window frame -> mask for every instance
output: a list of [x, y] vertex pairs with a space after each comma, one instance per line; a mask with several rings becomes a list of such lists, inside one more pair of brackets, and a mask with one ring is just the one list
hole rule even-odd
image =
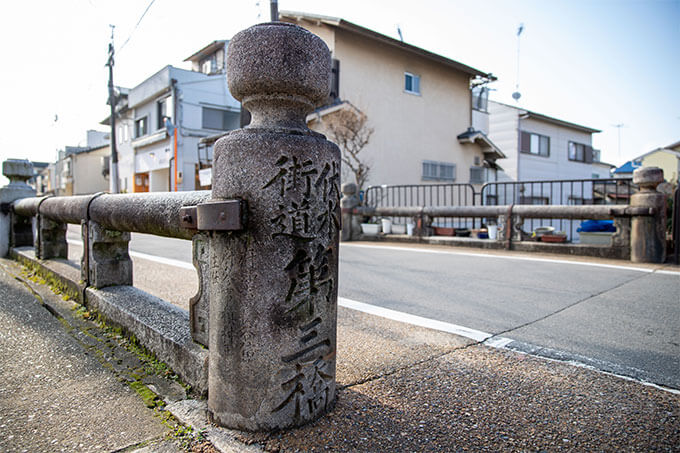
[[[594, 163], [594, 151], [591, 145], [584, 144], [579, 142], [569, 141], [568, 143], [567, 156], [569, 161], [590, 164]], [[578, 151], [579, 147], [582, 149], [582, 154], [580, 159]], [[575, 148], [574, 156], [572, 159], [572, 146]]]
[[[455, 182], [457, 177], [457, 167], [456, 163], [427, 160], [423, 160], [421, 163], [421, 180], [426, 181], [438, 181]], [[451, 176], [446, 176], [444, 169], [450, 170]], [[426, 174], [425, 169], [427, 165], [431, 171]]]
[[[421, 96], [420, 83], [420, 76], [410, 72], [406, 71], [404, 73], [404, 92], [406, 93]], [[410, 77], [411, 81], [411, 89], [407, 88], [407, 82]], [[414, 90], [414, 80], [416, 86]]]
[[[145, 136], [149, 134], [148, 119], [148, 115], [145, 115], [135, 119], [134, 124], [135, 139], [136, 138], [140, 138]], [[140, 124], [142, 124], [143, 122], [144, 128], [144, 133], [140, 135]]]
[[[241, 115], [240, 114], [229, 109], [203, 105], [201, 109], [201, 128], [203, 129], [221, 131], [225, 131], [234, 130], [228, 128], [228, 114], [232, 113]], [[206, 126], [205, 117], [206, 110], [210, 110], [218, 112], [221, 112], [221, 120], [222, 126], [219, 128], [215, 128]]]
[[[524, 130], [520, 130], [520, 153], [544, 158], [550, 158], [551, 154], [551, 137], [546, 135], [536, 133]], [[547, 143], [547, 152], [544, 154], [541, 153], [541, 139], [545, 139], [545, 143]], [[532, 152], [533, 137], [536, 137], [537, 143], [538, 148], [537, 153]], [[525, 136], [528, 136], [528, 151], [525, 145]]]

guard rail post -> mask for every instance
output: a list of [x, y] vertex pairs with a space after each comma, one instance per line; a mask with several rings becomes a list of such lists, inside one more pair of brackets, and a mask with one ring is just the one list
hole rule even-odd
[[82, 222], [83, 252], [81, 266], [82, 279], [86, 282], [87, 286], [92, 286], [96, 288], [103, 288], [108, 286], [133, 285], [133, 266], [128, 251], [128, 246], [131, 236], [129, 232], [125, 232], [109, 230], [92, 221]]
[[655, 215], [636, 215], [631, 218], [631, 261], [646, 263], [664, 263], [666, 255], [665, 233], [666, 227], [666, 195], [657, 191], [656, 187], [664, 181], [663, 170], [656, 167], [642, 167], [633, 172], [633, 183], [639, 185], [640, 191], [632, 195], [630, 202], [631, 207], [639, 207], [648, 208]]
[[30, 220], [11, 215], [11, 203], [17, 199], [35, 196], [36, 191], [25, 182], [34, 175], [34, 168], [30, 161], [17, 159], [9, 159], [3, 162], [2, 169], [3, 175], [9, 179], [9, 184], [0, 189], [0, 257], [6, 257], [11, 246], [32, 245], [32, 230]]
[[361, 204], [358, 194], [358, 186], [354, 183], [346, 183], [342, 185], [342, 196], [341, 200], [342, 218], [341, 241], [351, 241], [359, 238], [361, 233], [360, 218], [359, 216], [353, 214], [353, 210]]
[[327, 100], [330, 87], [331, 54], [321, 39], [298, 26], [276, 22], [254, 26], [239, 33], [230, 41], [227, 70], [230, 91], [252, 115], [252, 123], [245, 128], [231, 132], [216, 143], [212, 200], [244, 199], [248, 205], [246, 229], [236, 232], [212, 231], [210, 239], [210, 279], [208, 412], [213, 422], [226, 427], [255, 431], [270, 430], [298, 426], [313, 420], [332, 408], [335, 400], [335, 384], [338, 265], [338, 241], [340, 222], [340, 154], [337, 146], [306, 127], [306, 115]]
[[36, 224], [35, 253], [37, 259], [68, 258], [68, 247], [66, 239], [67, 224], [53, 220], [45, 216], [40, 213], [40, 204], [47, 198], [43, 198], [38, 206], [38, 210], [37, 215], [33, 218]]

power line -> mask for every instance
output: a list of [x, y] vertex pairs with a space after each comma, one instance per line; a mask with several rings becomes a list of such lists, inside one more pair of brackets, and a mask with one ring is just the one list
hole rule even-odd
[[148, 11], [155, 1], [156, 0], [151, 0], [151, 1], [142, 14], [132, 31], [128, 37], [118, 50], [118, 52], [120, 52], [130, 40], [132, 36], [138, 27]]

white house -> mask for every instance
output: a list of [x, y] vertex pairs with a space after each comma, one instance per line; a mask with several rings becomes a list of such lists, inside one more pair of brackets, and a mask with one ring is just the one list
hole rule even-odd
[[[240, 105], [228, 91], [224, 67], [194, 65], [196, 70], [186, 70], [168, 65], [132, 89], [121, 89], [117, 107], [117, 133], [120, 186], [122, 191], [131, 192], [190, 190], [199, 189], [198, 172], [202, 162], [198, 152], [199, 139], [224, 131], [238, 128], [240, 124]], [[221, 47], [211, 50], [224, 54], [228, 41], [221, 41]], [[187, 60], [206, 58], [200, 51]], [[108, 124], [108, 118], [101, 123]]]
[[600, 163], [599, 150], [592, 149], [592, 134], [601, 132], [600, 130], [572, 123], [517, 107], [489, 100], [489, 137], [505, 154], [506, 158], [498, 162], [505, 170], [499, 175], [499, 179], [519, 181], [572, 179], [587, 179], [604, 177], [608, 171]]

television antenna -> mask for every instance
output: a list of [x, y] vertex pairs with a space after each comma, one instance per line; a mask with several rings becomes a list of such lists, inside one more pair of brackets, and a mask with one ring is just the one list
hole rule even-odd
[[520, 66], [520, 36], [524, 29], [524, 24], [520, 22], [517, 32], [517, 66], [516, 83], [515, 92], [512, 93], [512, 97], [517, 103], [522, 95], [519, 91]]
[[627, 126], [623, 123], [619, 123], [617, 124], [613, 124], [612, 126], [617, 128], [618, 130], [618, 158], [620, 161], [621, 157], [621, 128], [625, 127]]

